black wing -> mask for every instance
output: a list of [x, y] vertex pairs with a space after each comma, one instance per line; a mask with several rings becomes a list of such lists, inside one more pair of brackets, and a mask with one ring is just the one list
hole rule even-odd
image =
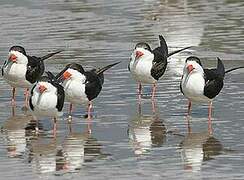
[[42, 75], [43, 74], [45, 69], [43, 61], [38, 57], [32, 56], [27, 56], [28, 58], [27, 70], [26, 75], [26, 80], [27, 80], [31, 83], [35, 83]]
[[152, 61], [152, 65], [151, 74], [154, 79], [159, 80], [159, 79], [164, 73], [166, 69], [167, 65], [167, 57], [165, 57], [161, 50], [159, 49], [161, 48], [157, 48], [153, 50], [154, 58], [153, 63]]
[[160, 42], [160, 47], [155, 48], [152, 52], [154, 54], [154, 58], [153, 62], [151, 72], [152, 77], [157, 80], [163, 75], [166, 69], [167, 65], [168, 48], [165, 40], [162, 35], [159, 36]]
[[211, 99], [218, 95], [223, 87], [224, 83], [223, 81], [224, 79], [225, 73], [225, 69], [223, 64], [221, 60], [218, 57], [218, 62], [217, 69], [204, 69], [205, 76], [205, 80], [204, 95]]
[[34, 111], [34, 105], [33, 107], [32, 101], [33, 91], [36, 86], [36, 84], [32, 87], [31, 91], [31, 95], [29, 99], [29, 105], [32, 111], [33, 109]]
[[102, 86], [101, 81], [97, 74], [96, 74], [93, 69], [93, 71], [91, 71], [85, 72], [86, 79], [85, 86], [85, 92], [89, 101], [90, 101], [95, 98], [97, 97], [100, 92], [102, 88]]
[[55, 85], [57, 89], [57, 102], [56, 109], [57, 107], [58, 111], [62, 111], [64, 103], [65, 95], [65, 94], [64, 90], [62, 86], [58, 84], [55, 84]]

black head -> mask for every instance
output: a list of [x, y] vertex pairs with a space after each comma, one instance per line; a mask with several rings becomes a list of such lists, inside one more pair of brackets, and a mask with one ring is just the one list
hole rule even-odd
[[194, 56], [192, 56], [188, 57], [185, 61], [185, 63], [188, 61], [193, 61], [197, 62], [200, 66], [202, 66], [201, 61], [198, 57]]
[[71, 63], [67, 65], [65, 69], [67, 70], [68, 68], [76, 70], [81, 73], [83, 74], [85, 72], [82, 66], [82, 65], [75, 63]]
[[9, 53], [11, 51], [17, 51], [25, 55], [26, 57], [26, 52], [24, 48], [21, 46], [13, 46], [9, 49]]
[[149, 45], [150, 44], [148, 44], [144, 42], [141, 42], [136, 44], [135, 49], [138, 48], [142, 48], [147, 50], [151, 52], [152, 51]]

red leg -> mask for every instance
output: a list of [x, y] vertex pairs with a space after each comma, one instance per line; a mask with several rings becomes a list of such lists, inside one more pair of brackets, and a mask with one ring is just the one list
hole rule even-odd
[[16, 105], [16, 101], [15, 97], [16, 93], [16, 88], [14, 86], [12, 89], [12, 97], [11, 102], [12, 106], [15, 106]]
[[89, 101], [88, 106], [88, 126], [87, 124], [88, 133], [91, 134], [91, 117], [92, 119], [91, 113], [92, 107], [92, 103], [93, 102]]
[[26, 88], [24, 93], [25, 97], [25, 106], [27, 109], [28, 105], [28, 102], [29, 90], [30, 89]]
[[187, 116], [190, 116], [192, 103], [191, 102], [189, 99], [188, 103], [188, 107]]
[[208, 115], [208, 128], [209, 134], [212, 134], [212, 123], [211, 119], [212, 113], [212, 100], [209, 104]]
[[156, 99], [155, 98], [156, 90], [157, 84], [155, 83], [153, 84], [152, 93], [152, 100]]
[[89, 101], [88, 106], [88, 119], [91, 119], [91, 113], [92, 107], [92, 103], [93, 102]]

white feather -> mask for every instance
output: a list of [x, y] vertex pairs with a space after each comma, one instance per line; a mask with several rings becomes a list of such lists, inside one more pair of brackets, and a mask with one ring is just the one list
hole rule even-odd
[[[131, 73], [134, 79], [139, 82], [143, 83], [147, 83], [152, 84], [158, 81], [151, 76], [151, 74], [152, 62], [154, 58], [154, 54], [149, 51], [142, 48], [136, 48], [132, 54], [131, 56], [131, 60], [129, 64]], [[137, 59], [136, 60], [135, 55], [136, 51], [140, 51], [143, 52], [144, 55]]]
[[[51, 84], [47, 82], [38, 82], [33, 90], [32, 100], [32, 104], [34, 107], [34, 109], [33, 114], [36, 116], [43, 116], [54, 117], [61, 116], [62, 114], [60, 111], [59, 113], [56, 107], [57, 103], [57, 89]], [[38, 87], [40, 86], [38, 85], [43, 85], [48, 88], [47, 89], [45, 92], [41, 93], [40, 94]]]
[[13, 87], [19, 87], [26, 88], [30, 88], [32, 84], [26, 80], [26, 77], [25, 77], [27, 69], [28, 59], [25, 55], [17, 51], [10, 51], [9, 53], [9, 57], [10, 55], [14, 55], [17, 57], [17, 61], [16, 63], [10, 62], [8, 64], [6, 60], [5, 63], [3, 67], [3, 76], [6, 81]]
[[73, 69], [68, 69], [67, 71], [71, 74], [72, 74], [71, 78], [66, 80], [62, 83], [62, 85], [64, 88], [65, 93], [65, 97], [66, 101], [70, 102], [74, 104], [87, 104], [89, 100], [88, 99], [86, 94], [85, 93], [85, 84], [86, 78], [84, 75], [77, 71]]
[[[205, 84], [204, 73], [203, 69], [197, 62], [193, 61], [187, 61], [183, 71], [183, 77], [181, 82], [182, 90], [185, 96], [190, 100], [194, 102], [208, 102], [212, 100], [205, 96], [204, 95], [204, 88]], [[194, 70], [189, 73], [188, 74], [187, 68], [190, 64], [191, 65], [194, 67]]]

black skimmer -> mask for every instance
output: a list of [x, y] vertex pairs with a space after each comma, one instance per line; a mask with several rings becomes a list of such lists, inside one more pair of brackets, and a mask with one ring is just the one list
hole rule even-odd
[[57, 51], [53, 53], [51, 53], [41, 57], [31, 56], [27, 55], [25, 50], [23, 47], [19, 46], [12, 46], [9, 51], [8, 58], [9, 59], [4, 62], [4, 64], [2, 68], [2, 75], [9, 85], [10, 84], [12, 87], [12, 104], [15, 104], [15, 95], [16, 87], [26, 88], [25, 93], [25, 107], [27, 107], [28, 101], [29, 88], [33, 85], [32, 84], [36, 82], [38, 78], [42, 77], [41, 76], [44, 72], [44, 63], [43, 61], [51, 57], [56, 54], [61, 52], [62, 51]]
[[153, 50], [151, 48], [147, 43], [143, 42], [137, 43], [131, 55], [130, 61], [128, 65], [128, 68], [131, 73], [133, 77], [138, 83], [138, 90], [139, 100], [141, 99], [142, 83], [149, 84], [153, 84], [152, 95], [152, 100], [154, 100], [154, 98], [156, 90], [156, 84], [159, 79], [163, 76], [167, 67], [167, 58], [186, 49], [191, 48], [189, 47], [188, 47], [168, 53], [168, 47], [165, 40], [163, 36], [159, 35], [160, 44], [161, 45]]
[[85, 71], [81, 65], [76, 63], [72, 63], [67, 65], [56, 77], [61, 83], [64, 88], [65, 92], [65, 96], [67, 101], [70, 102], [70, 107], [69, 112], [71, 118], [72, 110], [72, 104], [87, 104], [88, 106], [88, 119], [92, 118], [91, 117], [92, 100], [98, 96], [102, 88], [103, 82], [104, 84], [104, 79], [103, 72], [116, 65], [121, 62], [117, 62], [106, 66], [102, 68], [98, 69], [93, 69], [89, 71]]
[[35, 84], [32, 88], [31, 91], [31, 95], [29, 101], [30, 109], [31, 109], [34, 116], [39, 117], [45, 116], [54, 118], [54, 133], [56, 133], [56, 119], [57, 117], [62, 115], [62, 111], [64, 103], [65, 95], [64, 88], [60, 85], [51, 72], [46, 72], [48, 76], [42, 76]]
[[223, 87], [225, 74], [237, 69], [244, 68], [244, 66], [233, 68], [226, 71], [225, 70], [224, 65], [220, 59], [218, 58], [217, 68], [209, 69], [205, 69], [202, 67], [201, 60], [197, 57], [191, 56], [186, 59], [185, 66], [183, 70], [183, 74], [182, 79], [180, 85], [180, 89], [184, 96], [189, 100], [188, 107], [188, 111], [187, 115], [189, 115], [191, 110], [191, 103], [194, 102], [202, 103], [206, 102], [209, 103], [209, 111], [208, 115], [209, 119], [209, 129], [211, 129], [211, 121], [212, 103], [213, 99], [218, 95]]

